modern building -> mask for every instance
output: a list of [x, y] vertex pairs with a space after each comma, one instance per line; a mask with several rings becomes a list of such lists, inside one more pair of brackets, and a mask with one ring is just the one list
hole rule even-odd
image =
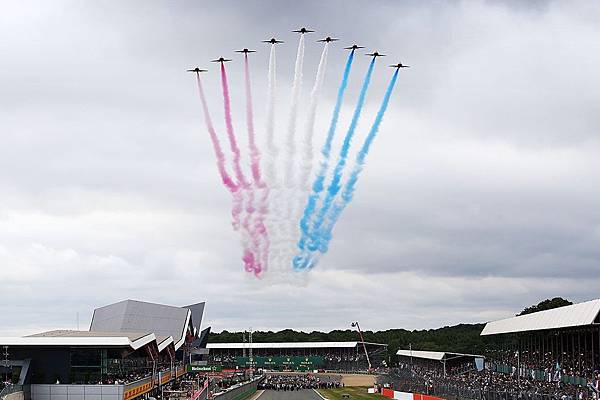
[[180, 307], [130, 300], [126, 300], [95, 309], [89, 331], [61, 330], [50, 331], [22, 337], [0, 338], [4, 361], [0, 363], [0, 374], [10, 373], [15, 384], [23, 387], [24, 398], [34, 400], [128, 400], [148, 395], [167, 383], [187, 373], [186, 364], [203, 357], [207, 352], [205, 344], [209, 329], [201, 330], [204, 303]]

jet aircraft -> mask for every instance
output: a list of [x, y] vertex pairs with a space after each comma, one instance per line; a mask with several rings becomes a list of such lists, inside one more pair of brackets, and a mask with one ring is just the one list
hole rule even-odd
[[363, 46], [359, 46], [355, 44], [349, 47], [345, 47], [344, 49], [349, 50], [355, 51], [354, 50], [365, 48]]
[[218, 62], [222, 63], [231, 61], [230, 59], [226, 59], [222, 57], [219, 58], [211, 61], [212, 62]]
[[297, 30], [291, 31], [293, 32], [302, 34], [314, 32], [313, 30], [309, 30], [304, 27], [301, 28]]
[[266, 43], [274, 44], [285, 43], [282, 41], [278, 40], [274, 38], [272, 38], [268, 40], [264, 40], [261, 42]]
[[329, 42], [340, 40], [336, 38], [332, 38], [328, 36], [329, 37], [327, 37], [323, 39], [317, 40], [317, 42], [322, 42], [331, 43]]

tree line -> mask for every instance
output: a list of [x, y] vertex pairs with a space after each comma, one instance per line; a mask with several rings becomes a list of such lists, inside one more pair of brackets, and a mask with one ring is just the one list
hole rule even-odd
[[[395, 355], [398, 349], [408, 349], [410, 345], [414, 350], [444, 351], [451, 352], [477, 354], [484, 354], [486, 347], [486, 338], [480, 336], [484, 323], [462, 324], [434, 329], [420, 330], [392, 329], [377, 331], [363, 331], [364, 341], [388, 345], [388, 356], [391, 361], [395, 361]], [[279, 331], [253, 331], [253, 342], [312, 342], [335, 341], [360, 341], [359, 335], [356, 330], [349, 329], [326, 332], [317, 331], [307, 332], [286, 329]], [[516, 315], [521, 315], [572, 304], [569, 300], [559, 298], [545, 300], [533, 306], [525, 308], [522, 312]], [[210, 332], [209, 343], [229, 343], [242, 342], [244, 332], [230, 332], [226, 330], [219, 333]]]

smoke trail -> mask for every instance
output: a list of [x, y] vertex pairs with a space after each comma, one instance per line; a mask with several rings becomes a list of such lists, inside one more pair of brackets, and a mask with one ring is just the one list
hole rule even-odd
[[251, 87], [251, 83], [249, 67], [248, 54], [245, 54], [244, 66], [245, 78], [246, 100], [246, 115], [248, 135], [249, 144], [251, 159], [251, 169], [254, 182], [258, 185], [262, 184], [260, 169], [260, 152], [256, 145], [254, 128], [253, 117], [253, 105]]
[[[324, 80], [326, 68], [329, 43], [326, 42], [323, 48], [313, 87], [311, 91], [309, 104], [307, 112], [303, 142], [303, 150], [300, 162], [299, 177], [299, 187], [302, 192], [302, 195], [293, 196], [290, 200], [294, 201], [293, 211], [289, 218], [290, 225], [289, 230], [294, 236], [297, 228], [297, 222], [305, 193], [309, 194], [310, 190], [309, 180], [312, 168], [313, 158], [313, 139], [317, 108], [321, 89]], [[290, 253], [290, 257], [294, 252], [294, 248], [293, 241], [297, 239], [291, 235]], [[299, 235], [302, 236], [302, 231]], [[297, 201], [292, 199], [298, 199]]]
[[206, 127], [209, 133], [213, 147], [217, 160], [217, 167], [223, 183], [231, 193], [237, 191], [237, 186], [226, 171], [225, 162], [225, 157], [223, 152], [211, 118], [209, 112], [199, 73], [197, 73], [197, 82], [198, 90], [201, 101]]
[[[280, 193], [280, 186], [277, 173], [277, 167], [279, 155], [279, 149], [275, 140], [274, 132], [275, 124], [276, 80], [276, 45], [272, 43], [270, 51], [268, 74], [268, 84], [265, 131], [266, 131], [266, 149], [265, 178], [268, 188], [263, 191], [260, 201], [260, 212], [265, 215], [266, 229], [271, 235], [279, 236], [279, 228], [277, 219]], [[277, 247], [273, 246], [267, 241], [263, 241], [263, 266], [278, 264], [279, 251]]]
[[313, 138], [317, 107], [318, 105], [320, 92], [324, 79], [326, 67], [329, 43], [325, 43], [321, 56], [317, 71], [314, 85], [311, 92], [305, 128], [305, 133], [303, 143], [303, 157], [301, 161], [300, 177], [299, 181], [301, 190], [308, 190], [308, 181], [310, 177], [313, 159]]
[[332, 231], [342, 212], [352, 200], [356, 185], [360, 174], [364, 166], [370, 147], [378, 132], [379, 127], [382, 121], [387, 108], [398, 77], [399, 70], [397, 69], [393, 75], [385, 93], [384, 97], [373, 124], [362, 146], [357, 155], [354, 167], [341, 193], [341, 201], [336, 202], [329, 214], [327, 223], [322, 232], [322, 242], [319, 249], [320, 253], [325, 253], [328, 249], [328, 245], [332, 237]]
[[285, 186], [288, 188], [294, 188], [294, 161], [296, 148], [295, 143], [295, 138], [297, 119], [299, 100], [302, 84], [302, 74], [304, 54], [304, 34], [301, 34], [297, 52], [292, 90], [291, 102], [287, 133], [286, 142], [286, 165], [284, 179]]
[[293, 213], [295, 205], [293, 201], [296, 197], [295, 171], [296, 165], [295, 161], [296, 155], [296, 131], [298, 115], [299, 102], [302, 86], [305, 40], [304, 35], [300, 35], [297, 52], [291, 94], [290, 107], [284, 145], [285, 156], [284, 158], [282, 188], [278, 190], [274, 200], [275, 206], [273, 211], [276, 223], [275, 234], [277, 237], [277, 248], [275, 252], [275, 263], [282, 273], [289, 272], [287, 268], [288, 263], [293, 251], [293, 240], [294, 225], [290, 222], [294, 220]]
[[[197, 73], [197, 83], [203, 111], [205, 122], [213, 147], [217, 160], [217, 167], [223, 183], [232, 195], [233, 199], [232, 215], [233, 219], [232, 224], [235, 230], [240, 229], [240, 216], [242, 212], [242, 194], [241, 187], [234, 183], [232, 179], [226, 170], [225, 163], [225, 157], [211, 119], [201, 81], [199, 73]], [[254, 265], [255, 263], [253, 254], [247, 251], [244, 251], [243, 259], [246, 272], [252, 272], [255, 270]]]
[[258, 200], [259, 204], [256, 204], [257, 190], [268, 190], [265, 184], [262, 180], [260, 170], [260, 153], [255, 141], [255, 136], [253, 120], [253, 106], [249, 65], [248, 54], [245, 54], [244, 67], [246, 98], [246, 117], [251, 164], [251, 169], [253, 178], [253, 182], [249, 187], [247, 211], [246, 218], [244, 222], [245, 228], [250, 232], [251, 238], [251, 249], [246, 249], [246, 253], [245, 257], [251, 265], [254, 265], [254, 273], [259, 276], [266, 267], [263, 251], [268, 251], [269, 244], [267, 232], [264, 223], [266, 207], [262, 202], [263, 196]]
[[[332, 142], [334, 137], [344, 96], [346, 90], [355, 52], [352, 50], [349, 55], [344, 70], [342, 80], [339, 87], [336, 101], [332, 117], [325, 142], [321, 150], [322, 158], [319, 170], [312, 188], [312, 192], [308, 199], [303, 215], [300, 222], [301, 237], [298, 243], [298, 248], [303, 253], [305, 249], [305, 243], [310, 231], [309, 229], [313, 215], [317, 206], [320, 194], [323, 190], [324, 182], [328, 168]], [[304, 258], [301, 255], [294, 258], [294, 266], [301, 269]]]
[[[241, 213], [244, 211], [243, 193], [249, 189], [249, 184], [244, 175], [241, 165], [241, 153], [237, 143], [232, 121], [229, 89], [226, 71], [223, 63], [221, 63], [221, 78], [226, 128], [231, 150], [233, 154], [233, 166], [235, 175], [238, 182], [238, 189], [234, 194], [234, 211]], [[261, 268], [256, 266], [256, 254], [253, 254], [250, 249], [251, 233], [251, 229], [248, 223], [248, 219], [246, 217], [242, 226], [242, 243], [245, 249], [243, 259], [245, 266], [245, 270], [257, 274], [257, 270]]]
[[376, 59], [374, 57], [370, 64], [363, 83], [352, 119], [341, 148], [339, 158], [334, 170], [332, 180], [327, 190], [326, 196], [320, 209], [315, 218], [307, 247], [309, 251], [313, 252], [318, 249], [320, 241], [320, 229], [331, 206], [336, 196], [340, 189], [340, 181], [345, 167], [348, 154], [351, 144], [362, 110], [373, 71]]
[[[267, 150], [271, 157], [276, 157], [279, 151], [274, 140], [274, 129], [275, 109], [276, 87], [276, 63], [275, 44], [272, 44], [270, 52], [268, 76], [268, 98], [267, 105], [266, 128]], [[272, 161], [270, 164], [271, 168], [273, 167]], [[272, 174], [276, 173], [273, 169]]]
[[239, 185], [247, 188], [248, 184], [245, 177], [240, 163], [241, 155], [237, 142], [232, 122], [230, 98], [226, 71], [223, 63], [221, 63], [221, 79], [223, 96], [226, 128], [231, 150], [233, 154], [233, 163], [235, 175]]

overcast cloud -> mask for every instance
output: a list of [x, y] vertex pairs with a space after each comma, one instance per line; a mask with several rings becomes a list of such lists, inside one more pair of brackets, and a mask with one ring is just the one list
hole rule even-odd
[[[600, 281], [600, 94], [600, 2], [504, 2], [340, 1], [241, 1], [32, 1], [0, 2], [0, 335], [22, 334], [52, 328], [75, 328], [77, 312], [85, 329], [94, 307], [128, 298], [180, 305], [207, 300], [205, 324], [216, 330], [300, 328], [305, 330], [343, 328], [357, 318], [366, 329], [435, 327], [462, 322], [480, 322], [508, 316], [546, 297], [563, 296], [575, 301], [597, 298]], [[289, 30], [304, 25], [344, 40], [332, 46], [314, 143], [322, 142], [346, 55], [341, 47], [355, 42], [390, 55], [378, 66], [359, 132], [364, 132], [378, 105], [391, 71], [382, 65], [400, 61], [414, 67], [404, 70], [351, 206], [339, 222], [330, 250], [304, 285], [270, 284], [245, 277], [241, 267], [239, 238], [230, 225], [230, 197], [220, 184], [192, 77], [184, 72], [188, 67], [213, 67], [207, 61], [244, 46], [259, 49], [252, 62], [258, 128], [263, 126], [268, 50], [258, 41], [277, 35], [287, 42], [278, 49], [280, 111], [286, 109], [297, 39]], [[241, 63], [236, 60], [229, 65], [236, 125], [243, 129]], [[222, 133], [218, 75], [210, 72], [204, 79], [214, 117]], [[307, 39], [305, 88], [311, 87], [321, 47]], [[348, 95], [355, 95], [369, 59], [358, 59]], [[347, 121], [353, 103], [347, 101], [342, 114]]]

